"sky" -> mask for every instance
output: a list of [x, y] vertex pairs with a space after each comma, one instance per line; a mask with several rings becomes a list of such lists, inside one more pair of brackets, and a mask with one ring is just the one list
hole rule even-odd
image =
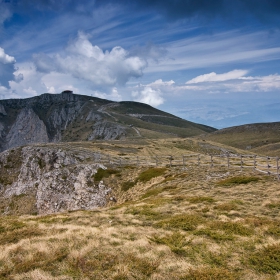
[[75, 93], [118, 101], [136, 101], [145, 103], [188, 120], [219, 128], [251, 123], [280, 121], [280, 0], [96, 0], [0, 0], [0, 99], [27, 98], [46, 93], [59, 93], [65, 90], [71, 90]]

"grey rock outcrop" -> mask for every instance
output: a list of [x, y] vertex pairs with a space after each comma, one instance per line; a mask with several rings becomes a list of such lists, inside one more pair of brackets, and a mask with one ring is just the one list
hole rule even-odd
[[11, 128], [6, 138], [6, 144], [7, 148], [15, 147], [32, 143], [41, 143], [48, 142], [49, 140], [47, 132], [46, 127], [43, 121], [39, 119], [39, 118], [31, 108], [22, 108], [15, 122]]
[[41, 143], [48, 142], [49, 140], [46, 127], [43, 121], [39, 119], [39, 118], [34, 112], [31, 108], [23, 108], [20, 112], [16, 120], [8, 134], [6, 138], [7, 140], [7, 147], [12, 148], [10, 147], [15, 147], [32, 143]]
[[[16, 196], [26, 195], [31, 193], [35, 196], [36, 206], [38, 214], [47, 214], [71, 210], [88, 209], [92, 209], [107, 205], [107, 197], [110, 192], [110, 188], [106, 187], [102, 182], [98, 183], [94, 182], [93, 176], [99, 168], [106, 169], [104, 165], [93, 163], [82, 163], [89, 155], [76, 154], [56, 148], [42, 147], [37, 146], [21, 148], [20, 155], [21, 162], [18, 166], [18, 170], [14, 169], [14, 174], [18, 174], [15, 179], [11, 184], [2, 184], [4, 180], [0, 181], [0, 195], [7, 199], [11, 199]], [[5, 168], [10, 161], [11, 151], [6, 151], [0, 154], [0, 167]]]
[[99, 121], [95, 123], [92, 128], [93, 130], [91, 134], [89, 135], [88, 140], [99, 139], [112, 140], [121, 139], [125, 138], [126, 134], [126, 129], [125, 127], [118, 124], [104, 121]]
[[7, 114], [3, 105], [1, 103], [0, 105], [0, 114], [1, 114], [5, 116], [7, 115]]

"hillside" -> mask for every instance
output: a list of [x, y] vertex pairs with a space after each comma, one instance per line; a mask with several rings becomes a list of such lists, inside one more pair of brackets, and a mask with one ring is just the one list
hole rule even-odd
[[[129, 139], [122, 141], [106, 141], [39, 144], [16, 148], [2, 152], [0, 156], [0, 279], [58, 279], [103, 279], [114, 280], [127, 279], [180, 280], [213, 279], [221, 280], [254, 279], [259, 280], [278, 279], [280, 275], [279, 220], [280, 201], [279, 184], [275, 177], [259, 174], [248, 168], [240, 172], [238, 166], [227, 167], [192, 164], [186, 168], [174, 165], [149, 166], [118, 164], [109, 163], [116, 155], [124, 159], [144, 156], [191, 155], [195, 153], [221, 155], [227, 152], [237, 156], [244, 151], [203, 140], [174, 138], [157, 140]], [[98, 163], [101, 152], [109, 155], [107, 163]]]
[[249, 124], [240, 126], [236, 126], [223, 129], [214, 132], [205, 136], [204, 138], [211, 141], [242, 149], [261, 154], [272, 156], [280, 156], [280, 122], [274, 122], [272, 123], [263, 123]]
[[72, 92], [66, 91], [60, 94], [44, 94], [35, 97], [24, 99], [18, 99], [0, 100], [0, 151], [13, 147], [34, 143], [85, 141], [98, 140], [102, 139], [107, 140], [111, 140], [131, 138], [156, 138], [187, 137], [215, 131], [215, 129], [204, 125], [193, 123], [154, 108], [148, 105], [136, 102], [115, 102], [93, 97], [73, 94]]

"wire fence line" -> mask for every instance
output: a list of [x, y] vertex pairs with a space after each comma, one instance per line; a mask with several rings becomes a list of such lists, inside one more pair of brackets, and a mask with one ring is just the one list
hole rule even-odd
[[162, 156], [114, 156], [107, 154], [93, 152], [94, 162], [110, 165], [124, 166], [131, 165], [138, 166], [161, 167], [178, 167], [187, 168], [191, 166], [201, 167], [205, 166], [210, 168], [219, 166], [229, 168], [227, 169], [233, 168], [240, 169], [241, 172], [245, 169], [250, 169], [258, 172], [276, 176], [280, 180], [280, 168], [279, 157], [275, 157], [251, 155], [238, 155], [232, 154], [216, 155], [194, 154], [188, 154], [180, 156], [174, 156], [170, 155]]

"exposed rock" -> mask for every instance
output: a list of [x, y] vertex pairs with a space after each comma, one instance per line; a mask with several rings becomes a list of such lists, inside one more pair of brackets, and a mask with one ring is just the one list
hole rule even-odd
[[124, 138], [126, 135], [126, 129], [125, 127], [118, 124], [104, 121], [99, 121], [101, 122], [96, 122], [92, 128], [93, 128], [93, 131], [88, 138], [88, 140], [99, 139], [111, 140], [120, 139]]
[[1, 103], [0, 106], [0, 114], [5, 115], [6, 117], [7, 114], [3, 105]]
[[89, 121], [101, 121], [102, 119], [102, 117], [98, 114], [96, 114], [92, 109], [87, 116], [86, 119], [87, 123]]
[[43, 121], [39, 119], [39, 118], [31, 108], [23, 108], [20, 113], [17, 117], [16, 121], [11, 128], [6, 138], [6, 146], [10, 148], [27, 144], [32, 143], [41, 143], [48, 142], [49, 140], [47, 132], [46, 127]]
[[[82, 155], [77, 156], [70, 152], [64, 151], [59, 149], [43, 147], [24, 147], [21, 151], [21, 162], [18, 166], [18, 170], [11, 170], [18, 174], [13, 183], [6, 185], [0, 183], [0, 192], [4, 198], [9, 199], [16, 196], [33, 193], [36, 198], [35, 202], [38, 214], [47, 214], [69, 210], [88, 209], [92, 209], [107, 205], [107, 196], [110, 192], [110, 188], [107, 188], [101, 181], [98, 185], [94, 183], [93, 175], [97, 172], [98, 168], [106, 169], [104, 165], [92, 163], [86, 163], [81, 162], [81, 158], [86, 158]], [[0, 154], [0, 166], [5, 167], [10, 160], [11, 151], [6, 151]]]

